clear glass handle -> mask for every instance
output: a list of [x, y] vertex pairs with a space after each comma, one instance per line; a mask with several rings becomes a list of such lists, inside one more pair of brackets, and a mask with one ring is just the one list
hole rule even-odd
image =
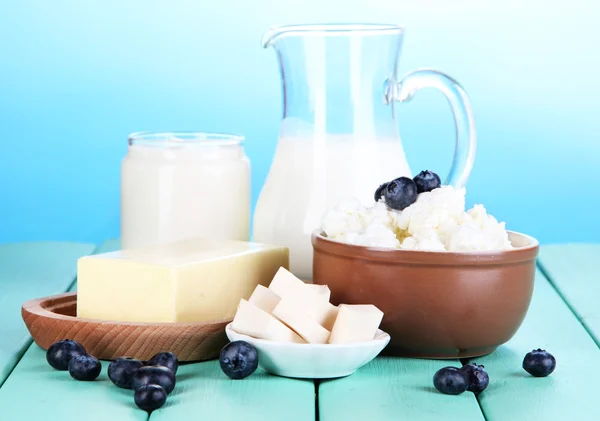
[[417, 91], [423, 88], [437, 88], [443, 93], [449, 102], [454, 116], [456, 132], [456, 144], [452, 167], [445, 183], [457, 187], [463, 187], [466, 183], [472, 169], [475, 157], [476, 147], [476, 130], [471, 105], [465, 91], [456, 80], [441, 72], [430, 69], [423, 69], [414, 71], [404, 76], [399, 83], [391, 85], [386, 94], [386, 99], [388, 103], [394, 100], [401, 102], [406, 102], [411, 100]]

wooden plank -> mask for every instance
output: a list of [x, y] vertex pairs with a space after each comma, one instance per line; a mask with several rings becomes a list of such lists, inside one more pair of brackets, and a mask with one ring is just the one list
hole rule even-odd
[[[557, 420], [600, 421], [600, 406], [597, 401], [598, 394], [596, 383], [600, 375], [600, 350], [577, 319], [543, 275], [537, 272], [534, 295], [528, 314], [521, 328], [510, 342], [491, 355], [477, 360], [479, 364], [484, 364], [490, 376], [490, 386], [479, 398], [480, 404], [488, 421], [552, 421]], [[537, 347], [543, 348], [552, 353], [557, 360], [557, 368], [551, 376], [544, 378], [533, 378], [522, 369], [522, 361], [526, 353]]]
[[83, 255], [91, 254], [96, 247], [91, 244], [48, 242], [32, 243], [0, 244], [0, 313], [0, 386], [1, 386], [30, 343], [31, 339], [21, 318], [21, 304], [30, 299], [63, 292], [70, 287], [76, 277], [76, 260]]
[[175, 392], [169, 397], [165, 406], [151, 415], [150, 421], [192, 420], [197, 419], [216, 421], [242, 420], [247, 421], [313, 421], [315, 417], [315, 389], [313, 380], [288, 379], [269, 375], [259, 370], [251, 376], [242, 380], [231, 380], [222, 373], [217, 361], [182, 365], [177, 374], [178, 381]]
[[600, 346], [600, 307], [598, 303], [600, 296], [600, 244], [593, 245], [585, 244], [569, 244], [567, 245], [557, 245], [543, 246], [540, 251], [538, 264], [558, 292], [569, 305], [578, 318], [595, 340], [597, 345]]
[[102, 374], [95, 382], [80, 382], [71, 378], [68, 372], [55, 370], [47, 364], [44, 351], [34, 344], [28, 350], [0, 390], [0, 419], [14, 421], [60, 420], [65, 421], [105, 421], [109, 420], [128, 421], [147, 421], [147, 414], [136, 407], [133, 401], [133, 391], [116, 388], [106, 376], [107, 363], [103, 362]]
[[440, 368], [450, 365], [461, 367], [460, 361], [454, 360], [448, 361], [409, 359], [384, 357], [376, 359], [347, 378], [322, 381], [319, 386], [318, 402], [320, 421], [366, 420], [389, 421], [437, 421], [442, 420], [485, 421], [476, 399], [472, 393], [464, 393], [458, 396], [442, 395], [433, 386], [433, 375]]
[[[15, 421], [24, 421], [48, 419], [68, 421], [72, 420], [101, 421], [113, 419], [121, 421], [147, 421], [148, 415], [136, 407], [133, 401], [133, 392], [119, 389], [111, 383], [106, 374], [108, 363], [103, 361], [103, 368], [100, 376], [95, 382], [78, 382], [72, 379], [68, 373], [54, 370], [47, 364], [44, 351], [34, 344], [29, 348], [0, 391], [0, 418]], [[119, 247], [119, 241], [109, 241], [97, 249], [96, 253], [111, 251]], [[73, 260], [71, 269], [72, 275], [71, 281], [63, 286], [59, 293], [71, 286], [71, 291], [75, 286], [73, 280], [77, 269]]]

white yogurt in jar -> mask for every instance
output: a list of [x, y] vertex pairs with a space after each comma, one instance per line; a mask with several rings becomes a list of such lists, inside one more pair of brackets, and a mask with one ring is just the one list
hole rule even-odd
[[322, 228], [328, 238], [346, 243], [371, 247], [383, 247], [412, 250], [441, 251], [462, 251], [507, 250], [512, 248], [504, 222], [498, 222], [493, 216], [488, 214], [483, 205], [477, 205], [465, 212], [465, 188], [455, 189], [450, 186], [443, 186], [428, 192], [419, 194], [415, 202], [401, 211], [389, 209], [383, 200], [370, 207], [365, 207], [357, 199], [348, 199], [341, 202], [327, 214], [323, 221]]
[[123, 248], [133, 248], [195, 238], [227, 239], [248, 241], [250, 234], [250, 165], [242, 145], [242, 138], [237, 136], [199, 133], [141, 133], [131, 135], [129, 139], [129, 150], [122, 163], [121, 174], [121, 232]]

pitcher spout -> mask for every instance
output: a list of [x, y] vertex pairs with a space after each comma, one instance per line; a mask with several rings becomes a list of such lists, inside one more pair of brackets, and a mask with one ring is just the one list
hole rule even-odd
[[287, 32], [286, 26], [275, 26], [268, 29], [263, 35], [261, 42], [263, 48], [267, 48], [273, 45], [281, 35]]

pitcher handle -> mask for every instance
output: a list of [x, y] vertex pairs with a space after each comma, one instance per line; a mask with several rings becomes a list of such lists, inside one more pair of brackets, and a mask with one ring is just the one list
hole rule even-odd
[[440, 89], [450, 104], [454, 117], [456, 133], [456, 144], [452, 167], [445, 183], [457, 187], [463, 187], [466, 183], [472, 169], [475, 157], [476, 147], [476, 130], [471, 105], [466, 93], [459, 83], [451, 77], [442, 72], [430, 69], [421, 69], [409, 73], [402, 78], [399, 83], [392, 85], [393, 89], [387, 91], [386, 99], [389, 103], [393, 99], [400, 102], [410, 101], [418, 90], [429, 87]]

